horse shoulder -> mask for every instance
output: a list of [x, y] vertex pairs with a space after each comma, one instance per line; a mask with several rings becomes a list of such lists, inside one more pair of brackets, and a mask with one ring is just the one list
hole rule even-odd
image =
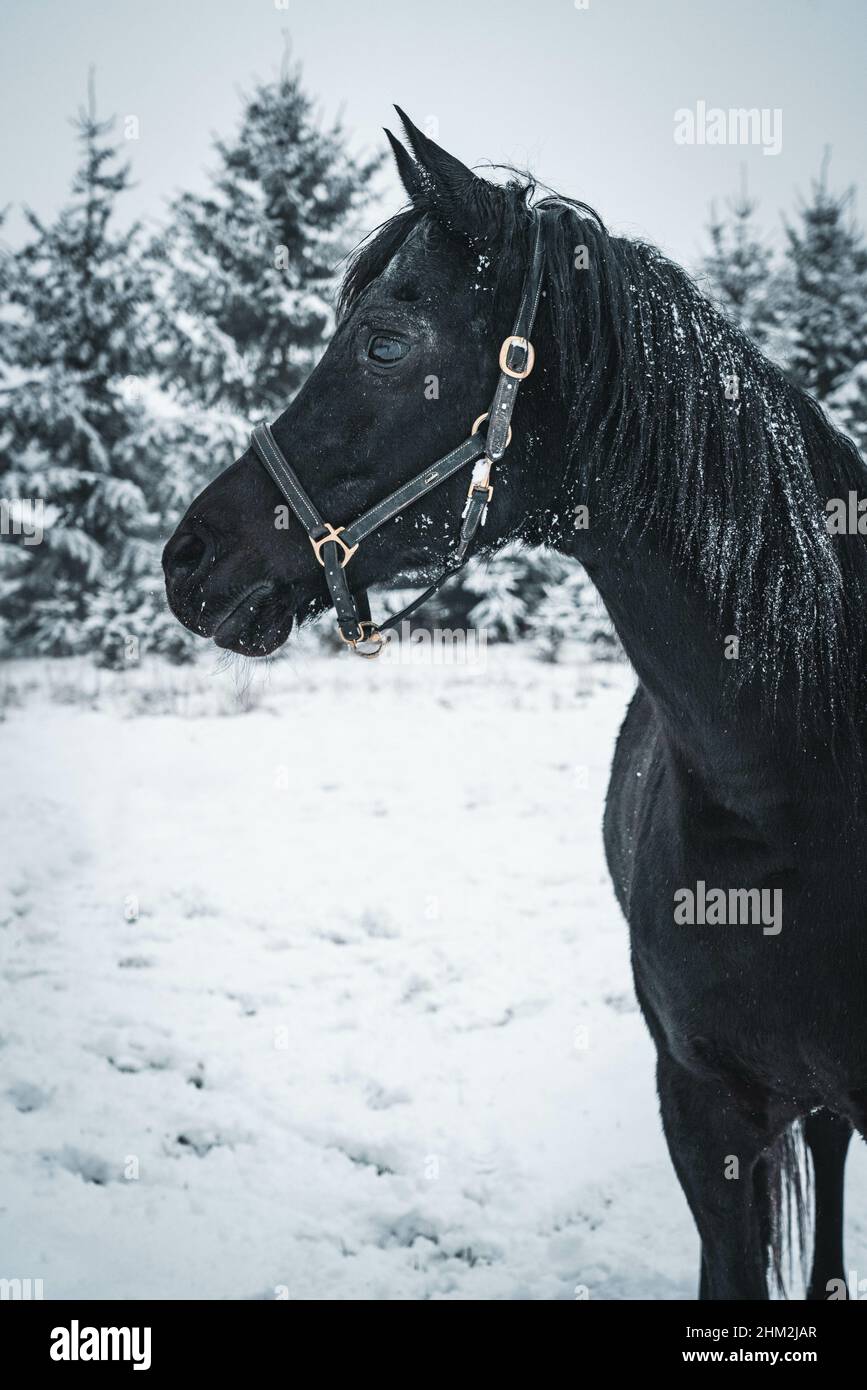
[[603, 828], [606, 857], [618, 901], [628, 921], [639, 826], [647, 807], [652, 785], [651, 772], [660, 747], [661, 731], [651, 700], [643, 686], [639, 684], [628, 708], [617, 739], [606, 801]]

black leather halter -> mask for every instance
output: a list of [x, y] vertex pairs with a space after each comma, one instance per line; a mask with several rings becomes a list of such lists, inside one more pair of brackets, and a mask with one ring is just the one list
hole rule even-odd
[[[533, 370], [535, 354], [530, 338], [539, 305], [544, 269], [543, 217], [535, 211], [536, 229], [532, 259], [526, 274], [513, 333], [503, 341], [499, 356], [500, 375], [489, 411], [476, 418], [469, 436], [456, 448], [427, 467], [347, 526], [335, 527], [324, 520], [275, 441], [267, 423], [254, 428], [250, 443], [307, 533], [318, 562], [323, 566], [341, 637], [359, 656], [377, 656], [384, 640], [382, 627], [395, 627], [424, 603], [466, 564], [469, 548], [492, 500], [491, 468], [501, 459], [512, 438], [511, 422], [520, 384]], [[382, 625], [372, 622], [366, 590], [351, 590], [345, 570], [361, 543], [376, 530], [471, 462], [474, 466], [455, 549], [442, 573], [423, 593]], [[487, 420], [485, 435], [479, 433], [480, 426]], [[512, 357], [521, 353], [517, 367]]]

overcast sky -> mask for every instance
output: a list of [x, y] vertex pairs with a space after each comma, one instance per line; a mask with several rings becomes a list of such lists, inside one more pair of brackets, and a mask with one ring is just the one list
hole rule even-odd
[[[419, 124], [435, 117], [441, 142], [470, 164], [490, 159], [528, 166], [559, 191], [589, 201], [616, 230], [649, 238], [687, 265], [698, 258], [709, 203], [736, 190], [742, 164], [770, 232], [818, 170], [824, 145], [832, 145], [831, 182], [861, 184], [861, 211], [867, 215], [865, 60], [867, 49], [867, 0], [586, 0], [503, 0], [80, 0], [4, 0], [0, 34], [0, 107], [3, 129], [0, 204], [26, 202], [49, 217], [64, 197], [72, 168], [72, 134], [66, 120], [85, 97], [88, 65], [95, 64], [99, 111], [139, 117], [141, 137], [127, 145], [138, 186], [126, 202], [130, 213], [155, 221], [172, 191], [203, 186], [212, 133], [233, 130], [242, 92], [256, 77], [271, 78], [278, 71], [286, 33], [326, 116], [342, 110], [356, 149], [382, 146], [381, 126], [395, 122], [389, 103], [399, 101]], [[676, 110], [707, 108], [763, 108], [781, 112], [782, 151], [764, 155], [762, 145], [677, 144], [674, 138]], [[383, 181], [383, 211], [401, 201], [391, 170]], [[13, 242], [21, 236], [21, 219], [15, 215], [4, 235]]]

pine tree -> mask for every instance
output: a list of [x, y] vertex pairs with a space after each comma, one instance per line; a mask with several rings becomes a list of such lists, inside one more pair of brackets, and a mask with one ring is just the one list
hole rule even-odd
[[6, 262], [6, 294], [12, 312], [4, 343], [2, 384], [3, 420], [0, 451], [3, 496], [43, 506], [44, 535], [41, 544], [29, 546], [19, 537], [4, 537], [6, 553], [0, 577], [7, 637], [15, 646], [62, 654], [85, 649], [92, 641], [85, 631], [92, 604], [106, 586], [132, 594], [126, 606], [134, 611], [140, 599], [139, 587], [154, 565], [157, 518], [148, 498], [148, 471], [154, 467], [143, 444], [150, 422], [134, 388], [152, 368], [146, 324], [151, 298], [139, 227], [117, 231], [113, 219], [116, 203], [129, 186], [129, 172], [109, 138], [113, 122], [97, 120], [91, 80], [89, 106], [74, 120], [81, 154], [69, 201], [51, 224], [27, 210], [31, 239]]
[[864, 359], [829, 398], [828, 404], [835, 423], [851, 437], [867, 462], [867, 359]]
[[[10, 495], [7, 472], [3, 465], [6, 430], [2, 415], [4, 399], [0, 392], [0, 654], [6, 649], [9, 642], [9, 623], [5, 600], [16, 590], [18, 575], [24, 564], [23, 546], [15, 546], [7, 539], [13, 522], [13, 501]], [[11, 285], [15, 259], [8, 249], [0, 244], [0, 380], [9, 369], [11, 362]], [[0, 217], [0, 227], [5, 219], [5, 211]]]
[[619, 655], [619, 645], [601, 601], [582, 567], [577, 562], [544, 547], [527, 547], [512, 542], [492, 557], [471, 561], [460, 585], [451, 587], [452, 625], [463, 623], [485, 630], [489, 641], [513, 641], [528, 637], [537, 656], [555, 661], [564, 643], [580, 643], [594, 656], [606, 658]]
[[258, 85], [247, 102], [235, 137], [215, 142], [217, 162], [208, 194], [184, 194], [172, 204], [172, 227], [158, 247], [168, 267], [170, 313], [164, 325], [163, 379], [184, 399], [233, 411], [247, 422], [281, 412], [315, 364], [333, 325], [330, 296], [337, 264], [358, 234], [357, 214], [370, 197], [370, 181], [381, 159], [352, 162], [345, 148], [345, 136], [339, 121], [326, 130], [318, 126], [311, 101], [302, 88], [300, 73], [286, 62], [277, 81]]
[[757, 203], [748, 196], [745, 176], [740, 194], [727, 201], [727, 215], [719, 216], [712, 204], [709, 231], [712, 249], [703, 261], [703, 270], [709, 281], [711, 293], [723, 311], [760, 345], [768, 346], [776, 327], [777, 313], [774, 300], [773, 253], [755, 230], [754, 221]]
[[[528, 594], [524, 581], [527, 575], [527, 554], [519, 545], [512, 543], [489, 559], [473, 561], [463, 578], [462, 587], [465, 593], [473, 596], [473, 602], [466, 619], [469, 625], [485, 631], [490, 640], [515, 641], [523, 631], [526, 625]], [[458, 600], [458, 594], [453, 594], [453, 602]]]
[[612, 659], [621, 655], [619, 644], [601, 600], [584, 570], [575, 562], [563, 562], [552, 570], [541, 586], [541, 593], [529, 613], [526, 633], [533, 642], [537, 653], [543, 660], [556, 661], [565, 646], [583, 645], [586, 654], [598, 659]]
[[800, 208], [798, 223], [787, 225], [787, 272], [782, 289], [787, 338], [786, 365], [791, 377], [825, 403], [844, 387], [867, 357], [867, 248], [853, 214], [854, 189], [836, 195], [828, 187], [828, 159], [826, 155], [819, 179], [814, 182], [811, 201]]
[[[0, 243], [0, 368], [7, 367], [11, 359], [11, 343], [10, 339], [11, 325], [10, 301], [12, 276], [14, 268], [14, 257], [8, 248]], [[2, 209], [0, 213], [0, 230], [5, 222], [8, 209]]]

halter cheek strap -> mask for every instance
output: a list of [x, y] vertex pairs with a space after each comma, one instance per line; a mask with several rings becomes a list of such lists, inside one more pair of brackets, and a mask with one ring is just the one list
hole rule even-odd
[[[469, 464], [474, 465], [455, 548], [442, 573], [424, 592], [386, 622], [386, 627], [397, 626], [438, 592], [446, 580], [464, 567], [471, 544], [486, 516], [493, 494], [491, 469], [502, 457], [512, 438], [511, 422], [521, 382], [529, 376], [536, 360], [531, 335], [539, 304], [544, 273], [543, 218], [537, 213], [532, 261], [526, 274], [513, 332], [502, 344], [499, 357], [500, 373], [490, 410], [477, 418], [468, 437], [449, 453], [434, 462], [343, 528], [325, 521], [279, 447], [268, 424], [258, 425], [251, 434], [251, 445], [308, 535], [317, 561], [322, 565], [341, 637], [359, 656], [377, 656], [385, 639], [380, 625], [372, 622], [366, 590], [352, 590], [345, 571], [363, 540]], [[479, 431], [484, 421], [488, 421], [484, 436]]]

